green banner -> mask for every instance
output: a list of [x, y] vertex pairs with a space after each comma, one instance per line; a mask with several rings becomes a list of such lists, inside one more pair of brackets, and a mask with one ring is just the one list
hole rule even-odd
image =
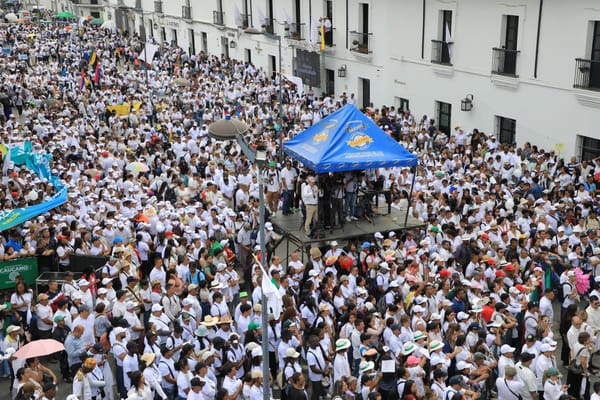
[[18, 275], [22, 275], [26, 283], [30, 285], [34, 285], [38, 275], [38, 265], [36, 257], [25, 258], [17, 259], [0, 263], [0, 289], [15, 288], [15, 279]]

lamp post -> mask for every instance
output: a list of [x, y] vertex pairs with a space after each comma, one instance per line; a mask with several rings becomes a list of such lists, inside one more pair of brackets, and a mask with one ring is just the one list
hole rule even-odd
[[[258, 167], [259, 215], [259, 243], [260, 247], [261, 263], [266, 266], [265, 217], [265, 206], [263, 188], [262, 170], [266, 164], [267, 156], [267, 151], [263, 148], [252, 149], [246, 141], [244, 136], [249, 130], [247, 125], [241, 121], [232, 119], [228, 114], [225, 119], [222, 119], [211, 124], [208, 128], [209, 135], [214, 139], [223, 141], [234, 140], [240, 145], [242, 151], [246, 157]], [[261, 323], [262, 333], [263, 369], [263, 400], [270, 400], [269, 369], [268, 330], [267, 300], [263, 291], [261, 299], [264, 308], [262, 314], [262, 319]]]
[[271, 39], [277, 40], [278, 44], [278, 98], [279, 106], [278, 119], [280, 130], [278, 133], [278, 158], [281, 163], [283, 159], [283, 122], [284, 112], [282, 90], [282, 39], [281, 35], [272, 34], [266, 31], [261, 31], [255, 28], [251, 27], [244, 30], [245, 33], [252, 35], [263, 35]]

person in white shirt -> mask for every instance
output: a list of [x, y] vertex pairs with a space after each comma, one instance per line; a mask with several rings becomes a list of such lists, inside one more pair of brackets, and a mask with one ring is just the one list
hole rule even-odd
[[37, 323], [37, 331], [39, 339], [46, 339], [50, 338], [53, 326], [53, 314], [51, 306], [49, 304], [49, 298], [47, 294], [43, 293], [38, 295], [38, 304], [36, 305]]
[[335, 354], [333, 369], [333, 383], [343, 378], [351, 375], [350, 365], [349, 365], [347, 353], [348, 349], [351, 347], [351, 343], [349, 339], [342, 338], [337, 340], [335, 346], [336, 356]]
[[519, 380], [524, 383], [524, 387], [521, 393], [523, 400], [528, 400], [537, 399], [538, 397], [536, 381], [536, 377], [535, 374], [531, 368], [532, 363], [536, 355], [526, 352], [522, 352], [520, 356], [520, 361], [516, 364], [516, 368]]
[[126, 344], [127, 353], [123, 359], [123, 383], [126, 389], [130, 388], [131, 384], [131, 376], [133, 372], [139, 370], [139, 358], [137, 354], [137, 342], [131, 341]]
[[593, 386], [593, 392], [595, 392], [591, 395], [590, 400], [600, 400], [600, 382], [595, 382]]
[[222, 388], [226, 389], [231, 399], [235, 399], [241, 394], [243, 387], [242, 381], [235, 376], [236, 370], [233, 364], [229, 364], [223, 367], [223, 371], [225, 375], [222, 384]]
[[306, 357], [308, 368], [308, 375], [311, 385], [313, 395], [313, 399], [317, 398], [323, 394], [322, 378], [329, 375], [330, 371], [319, 346], [319, 339], [316, 335], [309, 338], [309, 348], [306, 352]]
[[552, 367], [547, 370], [546, 375], [547, 378], [544, 384], [544, 391], [543, 389], [544, 400], [558, 400], [562, 395], [567, 393], [568, 386], [562, 384], [561, 379], [561, 375], [557, 368]]
[[186, 400], [205, 400], [205, 398], [203, 394], [202, 393], [202, 389], [206, 383], [203, 381], [199, 379], [201, 378], [195, 377], [191, 379], [190, 384], [191, 389], [188, 393], [187, 398]]
[[318, 188], [316, 185], [316, 178], [312, 176], [308, 178], [308, 183], [302, 185], [302, 192], [301, 197], [306, 209], [305, 226], [304, 225], [306, 236], [310, 235], [311, 231], [311, 224], [314, 223], [316, 224], [318, 220]]
[[514, 355], [515, 348], [505, 344], [500, 348], [501, 355], [498, 361], [498, 378], [504, 378], [505, 374], [505, 368], [508, 366], [514, 367], [513, 355]]
[[525, 385], [517, 378], [515, 378], [517, 374], [516, 368], [512, 366], [506, 366], [504, 371], [505, 375], [504, 377], [498, 377], [496, 380], [496, 388], [498, 392], [498, 399], [507, 400], [520, 400], [523, 398], [522, 395], [525, 391]]

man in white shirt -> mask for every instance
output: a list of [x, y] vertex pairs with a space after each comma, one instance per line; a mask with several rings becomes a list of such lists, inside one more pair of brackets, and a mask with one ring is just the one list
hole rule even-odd
[[38, 337], [41, 339], [46, 339], [50, 338], [53, 326], [53, 313], [51, 308], [49, 304], [49, 298], [47, 294], [43, 293], [38, 295], [38, 304], [36, 305], [37, 323]]
[[329, 374], [329, 369], [319, 345], [319, 338], [313, 335], [309, 339], [309, 348], [306, 353], [306, 356], [308, 368], [308, 375], [311, 385], [312, 393], [311, 400], [317, 400], [322, 396], [323, 392], [322, 380], [323, 376]]
[[130, 388], [131, 384], [130, 378], [132, 373], [139, 370], [139, 360], [137, 352], [137, 344], [135, 341], [131, 341], [126, 344], [127, 353], [123, 360], [123, 379], [125, 388]]
[[308, 237], [311, 232], [311, 225], [313, 222], [316, 224], [318, 220], [318, 189], [316, 185], [316, 178], [312, 176], [308, 178], [308, 182], [302, 186], [302, 200], [306, 208], [305, 227], [305, 232]]
[[285, 167], [280, 173], [281, 179], [283, 198], [283, 202], [282, 213], [285, 215], [292, 214], [291, 209], [294, 196], [295, 186], [297, 178], [296, 170], [292, 167], [291, 160], [287, 160]]
[[522, 383], [523, 381], [524, 387], [521, 393], [523, 400], [538, 400], [538, 397], [536, 381], [536, 376], [531, 368], [532, 362], [536, 355], [526, 352], [522, 352], [520, 356], [520, 361], [516, 364], [516, 368], [518, 377]]
[[512, 366], [507, 366], [505, 369], [505, 377], [498, 377], [496, 380], [496, 386], [498, 393], [498, 399], [507, 400], [520, 400], [523, 398], [523, 394], [526, 390], [524, 385], [518, 378], [514, 379], [517, 374], [516, 368]]

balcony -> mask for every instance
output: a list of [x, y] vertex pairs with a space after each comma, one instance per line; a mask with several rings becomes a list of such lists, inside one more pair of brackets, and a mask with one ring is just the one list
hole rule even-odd
[[252, 14], [240, 14], [240, 28], [245, 29], [249, 27], [250, 27], [251, 15]]
[[517, 70], [517, 64], [518, 54], [521, 52], [517, 50], [511, 50], [500, 48], [493, 48], [493, 52], [492, 69], [491, 73], [494, 74], [517, 78], [518, 77]]
[[351, 51], [363, 54], [372, 54], [372, 48], [371, 39], [372, 33], [359, 32], [355, 31], [350, 31], [351, 44], [350, 51]]
[[154, 1], [154, 12], [157, 13], [162, 14], [163, 12], [163, 2], [161, 1]]
[[263, 27], [264, 31], [270, 34], [274, 34], [274, 20], [272, 19], [267, 18], [263, 21], [265, 22], [262, 25], [262, 29]]
[[288, 39], [297, 40], [304, 40], [305, 38], [303, 32], [304, 24], [302, 23], [299, 24], [295, 23], [290, 23], [292, 24], [288, 24], [285, 28], [285, 33], [284, 37]]
[[224, 24], [224, 17], [225, 13], [222, 11], [215, 11], [217, 10], [213, 11], [213, 24], [215, 25], [219, 25], [223, 26]]
[[600, 60], [579, 59], [579, 58], [575, 60], [576, 64], [575, 72], [574, 85], [575, 88], [589, 90], [600, 91]]
[[192, 19], [192, 15], [191, 6], [187, 6], [183, 5], [182, 8], [182, 18], [185, 19]]
[[450, 66], [452, 65], [451, 61], [451, 57], [450, 50], [453, 43], [451, 42], [446, 42], [439, 40], [432, 40], [431, 57], [431, 63]]

